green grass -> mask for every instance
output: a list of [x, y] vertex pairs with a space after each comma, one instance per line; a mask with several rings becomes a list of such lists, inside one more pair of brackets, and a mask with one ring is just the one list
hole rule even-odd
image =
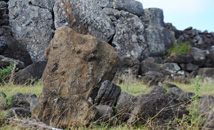
[[[135, 96], [137, 96], [141, 94], [146, 94], [150, 92], [152, 88], [147, 86], [142, 82], [137, 81], [137, 82], [130, 83], [126, 83], [116, 84], [121, 87], [122, 91], [122, 92], [126, 92]], [[214, 95], [214, 84], [212, 83], [210, 83], [200, 82], [201, 85], [200, 90], [198, 93], [199, 95], [200, 96], [208, 94], [210, 95]], [[195, 88], [193, 84], [192, 83], [188, 84], [187, 84], [172, 82], [168, 82], [174, 84], [183, 90], [187, 92], [191, 92], [195, 93]]]
[[[199, 96], [205, 95], [209, 94], [207, 95], [214, 95], [214, 84], [212, 83], [204, 83], [200, 82], [201, 86], [199, 92], [198, 91]], [[193, 83], [189, 84], [173, 83], [175, 82], [172, 83], [178, 86], [178, 87], [187, 92], [191, 92], [195, 93], [195, 88], [193, 84], [191, 84]]]
[[[33, 93], [39, 96], [42, 91], [43, 87], [43, 85], [42, 81], [40, 81], [35, 84], [26, 86], [27, 85], [17, 85], [5, 84], [2, 86], [0, 86], [0, 91], [4, 92], [6, 94], [8, 99], [13, 95], [17, 93], [22, 93], [24, 94], [29, 93]], [[132, 82], [127, 83], [127, 82], [119, 84], [116, 85], [119, 85], [121, 87], [122, 91], [122, 92], [126, 92], [135, 96], [137, 96], [142, 94], [146, 94], [150, 92], [152, 88], [147, 86], [142, 82], [133, 80]], [[154, 129], [155, 127], [151, 124], [144, 126], [140, 126], [136, 128], [135, 127], [131, 127], [126, 124], [117, 125], [113, 126], [109, 126], [108, 124], [99, 125], [92, 123], [90, 126], [92, 127], [86, 127], [78, 128], [83, 130], [90, 129], [113, 130], [117, 130], [136, 129], [141, 129], [145, 130], [150, 129]], [[207, 94], [214, 95], [214, 85], [211, 83], [200, 83], [200, 90], [197, 92], [199, 96], [201, 96]], [[187, 92], [194, 92], [195, 94], [195, 90], [196, 90], [193, 84], [185, 84], [170, 82], [176, 85], [183, 90]], [[3, 124], [2, 128], [1, 126], [1, 122], [0, 124], [0, 129], [6, 130], [13, 129], [19, 129], [19, 127], [13, 124], [14, 125], [11, 125]], [[190, 126], [193, 128], [190, 128], [189, 124], [184, 122], [185, 123], [178, 123], [177, 127], [183, 129], [192, 129], [192, 130], [196, 128], [195, 126]], [[0, 112], [0, 117], [4, 117], [7, 113], [7, 111], [4, 111]]]
[[[42, 81], [39, 81], [33, 85], [27, 85], [29, 86], [23, 85], [18, 85], [6, 84], [0, 85], [0, 91], [5, 93], [7, 95], [6, 99], [8, 100], [7, 106], [10, 108], [12, 104], [11, 104], [10, 100], [11, 101], [13, 95], [15, 95], [17, 93], [27, 94], [28, 93], [33, 93], [37, 95], [37, 98], [41, 93], [43, 88], [43, 84]], [[7, 114], [7, 111], [0, 110], [0, 120], [4, 118]], [[5, 129], [7, 129], [6, 127]]]
[[150, 92], [152, 88], [153, 87], [148, 87], [142, 82], [135, 82], [131, 83], [122, 83], [117, 85], [120, 86], [122, 90], [122, 92], [126, 92], [135, 96], [141, 95], [142, 94], [146, 94]]
[[7, 96], [7, 98], [11, 97], [11, 96], [16, 94], [17, 93], [27, 94], [28, 93], [33, 93], [37, 95], [38, 97], [42, 91], [43, 87], [43, 85], [42, 81], [39, 81], [33, 85], [19, 85], [5, 84], [0, 86], [0, 91], [5, 93]]

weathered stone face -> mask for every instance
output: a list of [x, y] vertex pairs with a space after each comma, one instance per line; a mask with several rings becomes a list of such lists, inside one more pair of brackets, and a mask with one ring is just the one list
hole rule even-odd
[[44, 82], [44, 86], [51, 91], [55, 91], [59, 88], [61, 89], [55, 93], [67, 99], [70, 95], [77, 94], [82, 94], [86, 97], [88, 97], [91, 90], [95, 87], [100, 86], [102, 82], [106, 80], [110, 80], [113, 78], [117, 68], [119, 58], [113, 48], [109, 44], [97, 40], [93, 37], [88, 35], [81, 35], [74, 32], [70, 28], [66, 27], [61, 27], [56, 33], [49, 47], [46, 52], [46, 54], [48, 61], [43, 77]]
[[[103, 81], [108, 80], [112, 80], [117, 69], [119, 58], [113, 48], [108, 44], [104, 42], [99, 41], [95, 38], [89, 35], [83, 35], [76, 33], [71, 29], [67, 27], [63, 26], [57, 30], [53, 39], [52, 40], [50, 45], [46, 51], [46, 55], [48, 59], [48, 62], [44, 74], [43, 73], [44, 87], [43, 92], [39, 98], [38, 103], [33, 110], [33, 117], [43, 121], [48, 124], [52, 124], [52, 125], [57, 127], [78, 126], [86, 125], [91, 120], [95, 117], [96, 112], [91, 105], [86, 99], [90, 97], [94, 98], [97, 94], [99, 87]], [[65, 112], [62, 116], [61, 114]]]

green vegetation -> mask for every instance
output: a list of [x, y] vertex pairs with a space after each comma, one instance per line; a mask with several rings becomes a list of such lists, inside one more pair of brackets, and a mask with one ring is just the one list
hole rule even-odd
[[10, 64], [10, 65], [5, 68], [1, 68], [0, 71], [0, 82], [2, 82], [9, 76], [13, 69], [14, 65], [11, 59]]
[[17, 93], [24, 93], [22, 94], [32, 93], [36, 94], [38, 97], [41, 93], [43, 88], [43, 84], [41, 80], [37, 82], [33, 85], [21, 85], [5, 84], [0, 86], [0, 91], [5, 93], [7, 96], [7, 98], [11, 97], [11, 96], [16, 94]]
[[[175, 127], [178, 129], [187, 129], [191, 130], [200, 129], [204, 122], [204, 119], [200, 113], [196, 106], [198, 96], [201, 96], [205, 94], [214, 94], [214, 88], [213, 90], [214, 85], [211, 83], [203, 83], [199, 82], [199, 77], [198, 77], [194, 80], [193, 80], [192, 84], [190, 84], [172, 83], [178, 86], [185, 91], [189, 92], [193, 92], [196, 94], [193, 103], [188, 106], [190, 111], [190, 115], [186, 117], [185, 115], [183, 119], [177, 119], [168, 123], [167, 128], [167, 129], [171, 129], [171, 127]], [[42, 81], [40, 81], [36, 83], [36, 84], [28, 86], [22, 85], [17, 85], [17, 86], [9, 84], [5, 84], [1, 86], [0, 87], [0, 91], [4, 92], [7, 96], [8, 101], [9, 100], [11, 96], [19, 92], [26, 94], [27, 93], [35, 93], [38, 97], [41, 92], [42, 92], [43, 86]], [[104, 123], [100, 125], [96, 124], [97, 123], [92, 123], [87, 127], [78, 128], [81, 130], [90, 129], [97, 129], [105, 130], [107, 129], [112, 130], [116, 130], [137, 129], [141, 129], [145, 130], [152, 129], [158, 129], [153, 122], [149, 120], [147, 124], [146, 125], [138, 126], [139, 127], [130, 126], [125, 123], [118, 125], [111, 125], [108, 123]], [[152, 88], [147, 86], [140, 81], [132, 80], [131, 79], [128, 83], [127, 81], [120, 84], [117, 84], [122, 88], [122, 92], [126, 92], [128, 93], [136, 96], [142, 94], [146, 94], [150, 92]], [[1, 121], [0, 123], [0, 129], [6, 130], [7, 129], [20, 129], [18, 125], [14, 125], [13, 123], [12, 125], [4, 124], [1, 128]], [[7, 113], [6, 111], [2, 111], [1, 113], [0, 111], [0, 122], [2, 117], [4, 117]]]
[[163, 57], [166, 58], [169, 56], [173, 53], [182, 54], [186, 54], [190, 52], [191, 47], [190, 42], [187, 41], [183, 43], [179, 42], [177, 44], [174, 42], [173, 41], [172, 46], [168, 51], [168, 53]]

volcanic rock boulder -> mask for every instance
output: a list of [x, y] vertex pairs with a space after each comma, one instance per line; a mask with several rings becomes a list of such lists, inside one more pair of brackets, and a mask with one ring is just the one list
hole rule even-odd
[[188, 112], [182, 104], [180, 104], [174, 100], [176, 98], [169, 95], [165, 93], [167, 92], [163, 87], [157, 86], [155, 86], [151, 91], [149, 94], [143, 94], [138, 97], [138, 99], [137, 104], [136, 104], [128, 121], [127, 122], [132, 124], [145, 123], [148, 119], [152, 119], [155, 122], [159, 124], [165, 123], [167, 122], [168, 123], [171, 119], [172, 121], [175, 117], [182, 118], [183, 116], [183, 114], [188, 114]]
[[200, 76], [203, 81], [209, 82], [213, 82], [214, 80], [214, 68], [201, 68], [200, 70], [199, 68], [198, 75]]
[[117, 20], [119, 21], [116, 26], [116, 32], [113, 38], [113, 39], [112, 43], [114, 47], [115, 45], [115, 49], [119, 56], [131, 56], [140, 60], [142, 52], [147, 48], [147, 45], [144, 36], [144, 26], [140, 19], [136, 16], [130, 13], [124, 11], [120, 11], [120, 18]]
[[95, 103], [98, 104], [107, 105], [111, 107], [114, 107], [115, 106], [119, 96], [120, 96], [121, 90], [121, 88], [110, 81], [104, 81], [101, 86], [95, 99]]
[[140, 16], [143, 14], [143, 6], [141, 2], [133, 0], [114, 0], [113, 3], [113, 7], [119, 10], [124, 10], [126, 11], [134, 14]]
[[150, 56], [161, 56], [165, 53], [166, 53], [167, 48], [169, 48], [171, 44], [171, 41], [172, 37], [169, 31], [164, 27], [163, 16], [163, 10], [156, 8], [149, 8], [144, 10], [144, 14], [141, 18], [141, 19], [144, 24], [146, 29], [145, 30], [145, 38], [148, 45], [148, 48]]
[[138, 99], [137, 97], [132, 95], [125, 92], [123, 93], [119, 96], [116, 106], [117, 111], [116, 114], [117, 116], [118, 114], [119, 119], [123, 121], [127, 121], [129, 118], [131, 114], [131, 113], [136, 105], [137, 105], [137, 101]]
[[28, 83], [32, 84], [36, 82], [34, 81], [36, 81], [42, 77], [43, 73], [47, 63], [46, 61], [42, 61], [34, 63], [19, 71], [14, 74], [13, 78], [14, 84], [30, 84]]
[[26, 49], [25, 45], [20, 42], [17, 41], [12, 35], [12, 34], [11, 30], [9, 26], [3, 26], [1, 27], [0, 28], [0, 43], [3, 42], [7, 44], [7, 48], [4, 49], [0, 54], [6, 57], [16, 59], [14, 60], [19, 60], [25, 63], [23, 64], [26, 66], [27, 66], [33, 63], [32, 62], [32, 61], [30, 56], [27, 50]]
[[[48, 3], [46, 2], [35, 1], [33, 0], [9, 0], [8, 4], [10, 23], [14, 37], [20, 42], [25, 44], [30, 55], [33, 61], [41, 61], [45, 60], [44, 51], [45, 53], [45, 48], [47, 48], [53, 35], [53, 25], [54, 27], [52, 13], [46, 8], [44, 3]], [[48, 4], [49, 3], [53, 3], [49, 0]]]
[[30, 110], [30, 102], [37, 99], [37, 96], [34, 94], [30, 93], [26, 94], [18, 93], [12, 96], [12, 107], [20, 107], [25, 109]]
[[38, 119], [43, 122], [51, 126], [63, 128], [71, 126], [82, 126], [88, 124], [95, 117], [97, 110], [86, 100], [90, 97], [94, 99], [97, 94], [99, 87], [103, 81], [108, 80], [112, 80], [117, 69], [119, 58], [115, 51], [110, 45], [105, 42], [98, 40], [92, 36], [88, 35], [83, 35], [76, 33], [71, 29], [67, 27], [63, 26], [57, 30], [53, 39], [52, 40], [50, 45], [46, 51], [46, 55], [48, 59], [48, 62], [45, 71], [43, 75], [44, 84], [44, 88], [42, 93], [39, 98], [37, 105], [33, 108], [32, 113], [32, 117]]
[[124, 57], [120, 57], [121, 62], [120, 63], [119, 68], [118, 66], [117, 76], [121, 76], [122, 78], [122, 75], [131, 76], [137, 77], [139, 72], [140, 65], [140, 61], [137, 59], [133, 57], [129, 57], [125, 56]]
[[[113, 26], [109, 17], [103, 12], [101, 7], [97, 4], [97, 0], [71, 0], [69, 1], [71, 4], [71, 12], [72, 14], [75, 18], [75, 24], [79, 24], [80, 23], [86, 26], [87, 26], [87, 28], [88, 34], [89, 34], [96, 37], [97, 39], [109, 42], [113, 36], [115, 32], [115, 30]], [[63, 8], [64, 8], [61, 0], [57, 0], [55, 3], [53, 10], [54, 10], [54, 16], [55, 20], [54, 23], [56, 28], [58, 28], [62, 26], [63, 25], [65, 25], [70, 22], [63, 12]]]

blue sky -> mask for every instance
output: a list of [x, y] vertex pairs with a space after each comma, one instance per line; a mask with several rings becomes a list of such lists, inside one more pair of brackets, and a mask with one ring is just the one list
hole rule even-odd
[[147, 8], [155, 7], [163, 9], [164, 13], [164, 21], [167, 22], [171, 22], [177, 29], [182, 30], [188, 27], [192, 26], [192, 27], [202, 31], [207, 30], [209, 31], [207, 32], [214, 32], [214, 0], [136, 0], [143, 3], [143, 7], [144, 9]]

